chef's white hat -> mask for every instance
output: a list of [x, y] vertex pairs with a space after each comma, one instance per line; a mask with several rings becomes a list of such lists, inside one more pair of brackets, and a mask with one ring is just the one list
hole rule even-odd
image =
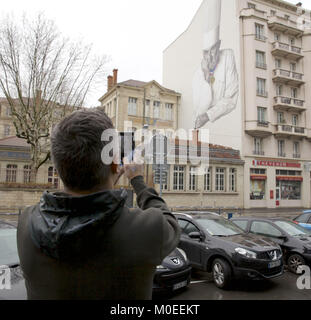
[[204, 0], [205, 2], [203, 7], [204, 13], [204, 18], [205, 20], [204, 25], [203, 46], [203, 50], [208, 50], [215, 44], [219, 41], [220, 28], [221, 10], [221, 4], [222, 0]]

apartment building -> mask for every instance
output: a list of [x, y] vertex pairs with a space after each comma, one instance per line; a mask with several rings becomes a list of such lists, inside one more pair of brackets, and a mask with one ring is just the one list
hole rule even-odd
[[[182, 93], [179, 124], [184, 128], [193, 127], [193, 122], [187, 120], [197, 107], [193, 98], [194, 74], [204, 60], [202, 52], [206, 49], [201, 45], [209, 38], [212, 30], [218, 30], [217, 39], [221, 41], [220, 52], [230, 51], [234, 59], [236, 72], [238, 76], [239, 95], [236, 104], [218, 120], [209, 122], [203, 126], [210, 130], [210, 142], [233, 147], [241, 151], [241, 157], [245, 161], [244, 172], [244, 208], [264, 207], [268, 208], [283, 207], [311, 207], [310, 174], [311, 150], [311, 37], [310, 12], [304, 9], [300, 3], [295, 5], [279, 0], [220, 0], [219, 10], [214, 0], [204, 0], [186, 31], [163, 52], [163, 84]], [[220, 98], [219, 107], [227, 105], [230, 98], [228, 87], [230, 66], [226, 65], [225, 78], [217, 80], [217, 66], [215, 71], [216, 79], [215, 86], [210, 90], [216, 90], [216, 85], [223, 85], [226, 90]], [[219, 23], [212, 26], [205, 21], [211, 21], [211, 15], [216, 13]], [[183, 65], [177, 77], [178, 65]]]

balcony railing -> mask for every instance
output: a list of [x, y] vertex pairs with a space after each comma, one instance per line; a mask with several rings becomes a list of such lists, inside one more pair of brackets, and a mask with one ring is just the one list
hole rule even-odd
[[298, 159], [302, 157], [301, 156], [299, 153], [294, 153], [293, 155], [293, 159], [294, 158]]
[[264, 97], [268, 97], [268, 93], [265, 91], [261, 90], [257, 90], [257, 95], [260, 96]]
[[306, 134], [306, 130], [304, 127], [300, 127], [292, 125], [285, 124], [279, 123], [276, 126], [276, 132], [278, 133], [282, 133], [291, 135], [304, 135]]
[[266, 71], [267, 67], [267, 64], [263, 62], [256, 61], [256, 67], [261, 69], [265, 69]]
[[278, 152], [278, 156], [281, 157], [286, 157], [286, 153], [282, 152]]
[[257, 155], [264, 156], [265, 154], [265, 152], [260, 150], [254, 150], [253, 153], [253, 155]]
[[262, 120], [258, 120], [257, 123], [258, 126], [261, 127], [269, 127], [269, 122], [267, 121]]
[[267, 39], [267, 37], [265, 35], [261, 34], [255, 34], [255, 39], [263, 41], [266, 41]]
[[302, 100], [295, 98], [281, 96], [277, 96], [275, 97], [274, 98], [274, 104], [277, 105], [282, 106], [282, 105], [286, 108], [291, 108], [294, 110], [298, 110], [298, 109], [302, 111], [304, 110], [304, 100]]
[[284, 43], [277, 41], [273, 43], [273, 47], [272, 54], [274, 51], [279, 55], [287, 56], [289, 58], [299, 59], [299, 58], [303, 57], [302, 49], [300, 47], [289, 45], [291, 44]]
[[298, 84], [296, 85], [303, 84], [303, 76], [305, 76], [301, 73], [296, 72], [288, 70], [280, 69], [275, 69], [274, 68], [273, 73], [274, 78], [279, 78], [278, 80], [282, 82], [290, 82], [293, 84]]

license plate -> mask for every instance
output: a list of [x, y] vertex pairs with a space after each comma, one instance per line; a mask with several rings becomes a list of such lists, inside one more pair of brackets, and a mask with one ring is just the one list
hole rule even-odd
[[268, 264], [268, 268], [271, 268], [269, 269], [277, 267], [281, 265], [281, 260], [277, 260], [279, 261], [272, 262]]
[[176, 290], [181, 288], [187, 286], [187, 280], [184, 281], [179, 283], [178, 283], [173, 286], [173, 290]]

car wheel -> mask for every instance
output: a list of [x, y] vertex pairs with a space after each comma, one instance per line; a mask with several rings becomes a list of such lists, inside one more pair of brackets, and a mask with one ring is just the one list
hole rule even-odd
[[297, 274], [297, 268], [302, 265], [305, 265], [305, 261], [303, 257], [298, 254], [294, 254], [290, 255], [287, 261], [287, 265], [290, 272]]
[[232, 278], [231, 275], [232, 274], [230, 264], [229, 266], [228, 262], [222, 259], [216, 259], [213, 263], [212, 268], [213, 279], [215, 284], [218, 288], [225, 289], [229, 288], [231, 283]]

